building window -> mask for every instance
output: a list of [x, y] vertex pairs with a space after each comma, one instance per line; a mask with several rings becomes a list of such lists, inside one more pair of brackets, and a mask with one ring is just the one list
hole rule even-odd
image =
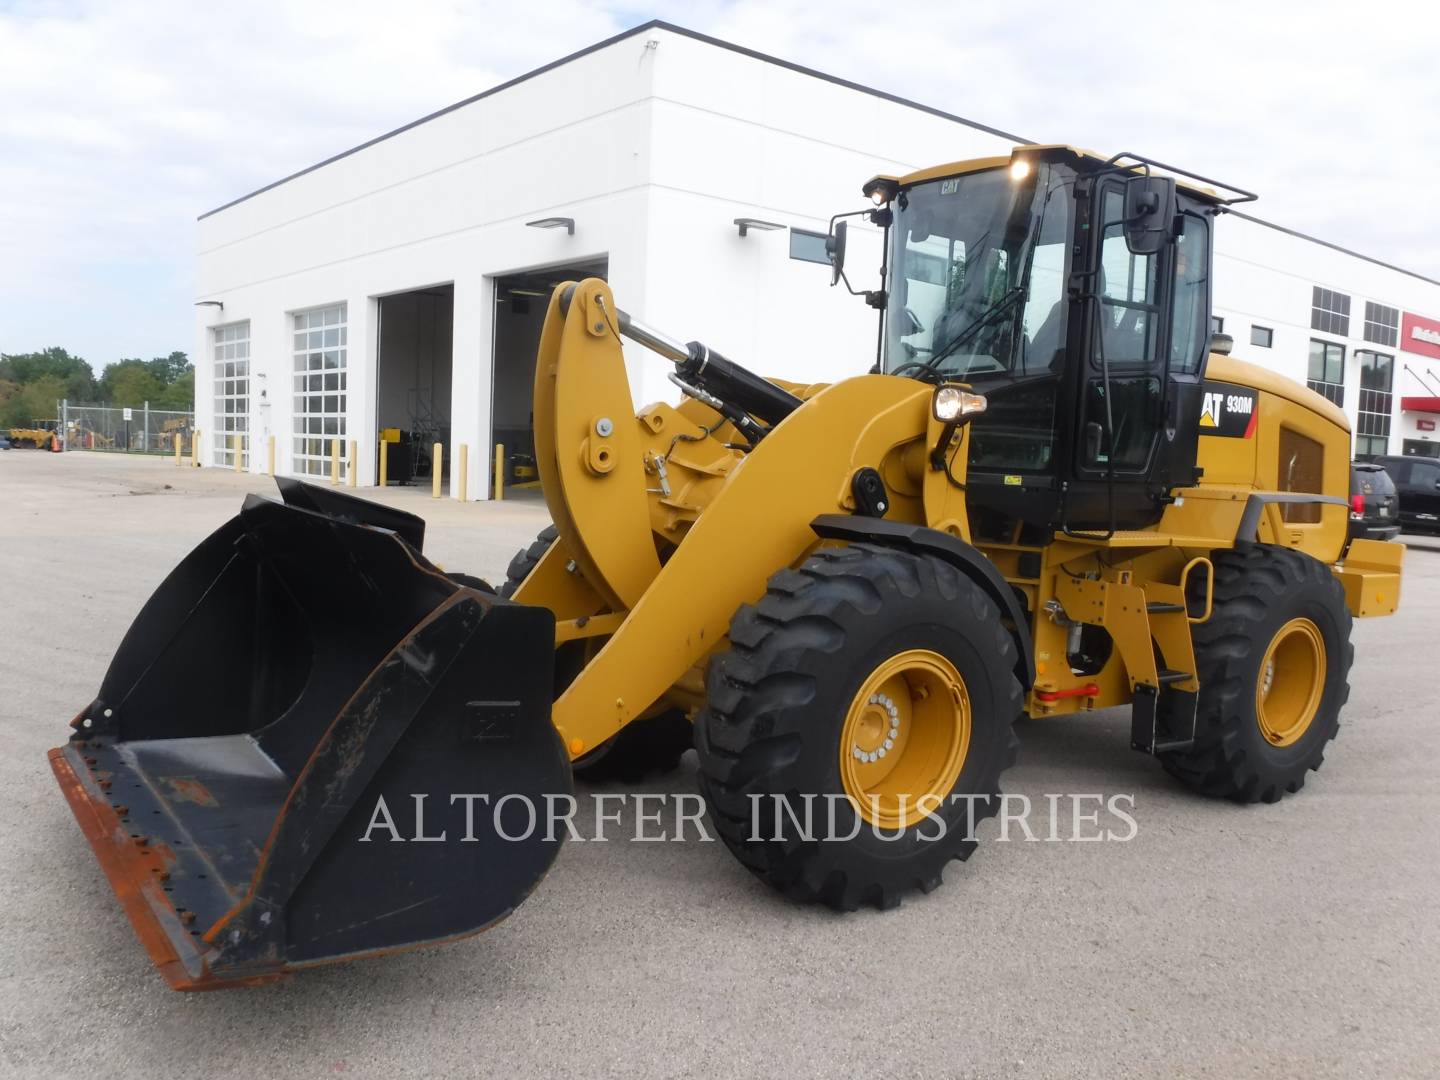
[[1391, 427], [1393, 368], [1393, 356], [1366, 350], [1356, 352], [1360, 361], [1360, 389], [1356, 433], [1356, 457], [1362, 459], [1388, 453], [1388, 443]]
[[248, 427], [249, 395], [250, 323], [245, 321], [213, 328], [213, 373], [215, 416], [212, 438], [211, 460], [213, 465], [234, 468], [234, 436], [240, 436], [243, 469], [249, 466], [249, 431]]
[[1266, 327], [1256, 325], [1252, 325], [1251, 329], [1250, 338], [1251, 344], [1258, 347], [1269, 348], [1273, 347], [1273, 329]]
[[789, 255], [791, 259], [829, 265], [830, 259], [826, 249], [827, 238], [826, 234], [799, 229], [790, 228]]
[[1349, 336], [1350, 296], [1315, 286], [1312, 295], [1312, 329], [1340, 336]]
[[1335, 343], [1312, 339], [1310, 345], [1307, 386], [1338, 406], [1343, 407], [1344, 391], [1344, 367], [1345, 351], [1344, 346]]
[[[1403, 439], [1402, 448], [1404, 456], [1412, 456], [1432, 458], [1440, 458], [1440, 443], [1417, 439]], [[1387, 471], [1391, 470], [1387, 464]]]
[[347, 308], [343, 304], [297, 313], [294, 317], [293, 473], [321, 476], [329, 474], [332, 446], [338, 449], [342, 479], [346, 468], [345, 453], [347, 381]]
[[1224, 333], [1224, 317], [1212, 316], [1210, 320], [1210, 331], [1212, 335]]
[[1363, 332], [1364, 340], [1393, 348], [1397, 345], [1400, 320], [1400, 313], [1398, 309], [1367, 301], [1365, 305], [1365, 319]]

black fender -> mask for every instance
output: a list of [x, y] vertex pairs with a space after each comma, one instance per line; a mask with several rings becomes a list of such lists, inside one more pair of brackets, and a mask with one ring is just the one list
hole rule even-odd
[[1016, 675], [1027, 693], [1036, 681], [1033, 641], [1026, 612], [1015, 592], [988, 558], [975, 547], [946, 533], [920, 525], [845, 514], [820, 515], [812, 521], [812, 530], [821, 539], [876, 543], [919, 555], [924, 555], [945, 560], [976, 582], [995, 603], [1008, 623], [1017, 647]]

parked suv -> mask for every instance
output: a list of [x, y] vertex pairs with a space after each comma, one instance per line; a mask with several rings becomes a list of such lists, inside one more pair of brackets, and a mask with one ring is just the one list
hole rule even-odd
[[1400, 523], [1404, 528], [1419, 531], [1440, 531], [1440, 459], [1414, 456], [1380, 456], [1373, 459], [1373, 464], [1383, 466], [1398, 491]]
[[1349, 533], [1350, 539], [1392, 540], [1400, 533], [1399, 510], [1396, 486], [1384, 467], [1378, 464], [1352, 461], [1350, 490], [1351, 502]]

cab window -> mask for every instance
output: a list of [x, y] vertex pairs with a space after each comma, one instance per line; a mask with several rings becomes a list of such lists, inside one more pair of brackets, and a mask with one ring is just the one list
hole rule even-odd
[[1170, 369], [1173, 374], [1196, 374], [1208, 349], [1209, 328], [1206, 324], [1209, 300], [1209, 229], [1207, 219], [1187, 212], [1182, 218], [1182, 231], [1175, 244], [1176, 271], [1172, 318]]
[[1123, 190], [1117, 185], [1106, 187], [1102, 201], [1102, 246], [1097, 289], [1100, 299], [1100, 322], [1094, 362], [1098, 366], [1102, 355], [1111, 366], [1148, 366], [1157, 359], [1160, 323], [1158, 256], [1130, 252], [1124, 233]]

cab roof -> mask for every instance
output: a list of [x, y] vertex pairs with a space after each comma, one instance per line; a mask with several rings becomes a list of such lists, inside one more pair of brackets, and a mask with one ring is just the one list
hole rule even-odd
[[[1186, 173], [1182, 170], [1127, 153], [1112, 156], [1064, 144], [1022, 144], [1015, 147], [1009, 155], [987, 157], [936, 165], [899, 176], [880, 174], [865, 185], [866, 192], [878, 181], [892, 183], [901, 188], [936, 179], [1008, 166], [1018, 158], [1041, 156], [1048, 158], [1068, 157], [1078, 164], [1084, 162], [1102, 165], [1114, 159], [1129, 159], [1134, 165], [1121, 165], [1138, 171], [1148, 165], [1162, 173], [1175, 174], [1177, 185], [1193, 197], [1219, 205], [1256, 199], [1254, 193]], [[1236, 197], [1224, 198], [1213, 184], [1236, 193]]]

